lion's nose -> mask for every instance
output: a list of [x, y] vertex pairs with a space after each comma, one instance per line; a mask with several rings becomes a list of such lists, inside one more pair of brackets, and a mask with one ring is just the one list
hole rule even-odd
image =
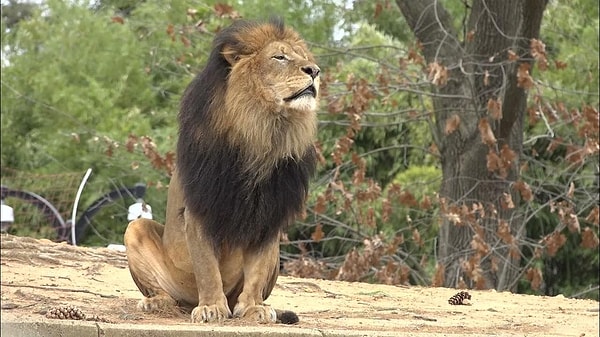
[[308, 65], [310, 66], [305, 66], [301, 67], [301, 70], [312, 77], [314, 80], [318, 75], [319, 77], [320, 69], [318, 66], [314, 65]]

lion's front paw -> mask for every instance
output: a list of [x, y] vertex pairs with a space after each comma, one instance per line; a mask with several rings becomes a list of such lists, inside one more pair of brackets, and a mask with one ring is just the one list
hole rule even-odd
[[151, 297], [146, 297], [138, 302], [138, 308], [145, 312], [160, 312], [164, 311], [171, 310], [175, 307], [177, 303], [174, 299], [167, 295], [159, 295]]
[[253, 321], [261, 323], [275, 323], [277, 319], [276, 312], [273, 308], [267, 305], [255, 305], [245, 306], [238, 303], [234, 309], [234, 316]]
[[221, 321], [231, 316], [231, 313], [228, 307], [226, 306], [216, 304], [214, 305], [208, 305], [198, 306], [194, 308], [191, 314], [191, 319], [192, 323], [203, 323], [210, 322]]

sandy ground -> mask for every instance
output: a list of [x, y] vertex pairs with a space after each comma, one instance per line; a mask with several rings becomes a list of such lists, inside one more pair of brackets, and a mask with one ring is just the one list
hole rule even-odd
[[[471, 305], [449, 305], [448, 298], [456, 293], [457, 289], [391, 286], [281, 277], [267, 302], [277, 308], [296, 311], [301, 322], [293, 327], [315, 329], [323, 331], [331, 330], [377, 332], [384, 334], [396, 333], [400, 336], [408, 334], [473, 335], [562, 336], [598, 336], [599, 322], [598, 301], [567, 299], [562, 296], [550, 297], [522, 295], [489, 291], [468, 291], [472, 294]], [[95, 316], [100, 320], [112, 323], [171, 325], [190, 325], [188, 314], [147, 314], [136, 310], [136, 304], [141, 296], [130, 276], [124, 253], [101, 248], [84, 248], [1, 234], [1, 312], [26, 319], [48, 320], [44, 314], [53, 307], [75, 305], [88, 317]], [[243, 327], [256, 324], [232, 318], [222, 325]]]

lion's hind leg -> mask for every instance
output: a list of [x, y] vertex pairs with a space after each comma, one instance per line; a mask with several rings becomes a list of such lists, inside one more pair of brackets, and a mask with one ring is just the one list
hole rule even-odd
[[137, 219], [129, 224], [124, 236], [124, 240], [130, 272], [135, 283], [145, 297], [138, 303], [138, 308], [147, 312], [160, 312], [173, 311], [178, 302], [169, 294], [168, 289], [173, 282], [169, 268], [165, 262], [166, 257], [162, 243], [162, 236], [164, 231], [164, 227], [154, 221], [147, 219]]

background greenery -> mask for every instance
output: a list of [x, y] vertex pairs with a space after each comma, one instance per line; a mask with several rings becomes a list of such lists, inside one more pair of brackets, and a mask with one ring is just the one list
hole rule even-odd
[[[435, 248], [440, 204], [436, 198], [441, 179], [439, 160], [429, 130], [431, 110], [426, 69], [419, 63], [418, 46], [395, 4], [390, 1], [243, 1], [96, 1], [50, 1], [39, 4], [13, 1], [2, 2], [1, 146], [2, 184], [46, 195], [69, 217], [77, 184], [67, 183], [60, 173], [84, 173], [90, 166], [94, 172], [82, 195], [81, 210], [110, 190], [143, 182], [149, 186], [144, 199], [152, 206], [155, 219], [164, 221], [166, 193], [177, 131], [176, 118], [180, 94], [206, 61], [214, 34], [236, 18], [263, 19], [275, 13], [304, 35], [322, 67], [323, 85], [318, 144], [322, 158], [305, 216], [294, 225], [282, 247], [285, 271], [294, 275], [393, 283], [433, 284], [435, 279]], [[588, 144], [573, 123], [573, 115], [598, 123], [598, 3], [588, 0], [549, 3], [540, 32], [550, 60], [550, 70], [534, 72], [537, 93], [551, 102], [550, 113], [526, 120], [525, 151], [527, 165], [521, 176], [533, 192], [534, 200], [517, 205], [528, 220], [527, 237], [522, 250], [523, 276], [517, 289], [521, 292], [598, 298], [598, 144]], [[101, 211], [94, 219], [83, 244], [96, 245], [121, 242], [126, 225], [126, 209], [131, 200], [126, 198]], [[9, 229], [13, 233], [49, 237], [53, 234], [41, 225], [39, 215], [31, 215], [31, 219]], [[580, 231], [567, 227], [555, 203], [567, 199], [574, 205]], [[467, 1], [445, 1], [460, 31]], [[547, 236], [556, 232], [565, 239], [556, 252], [547, 249]], [[581, 161], [572, 160], [576, 148], [588, 151]], [[534, 111], [539, 103], [532, 99], [530, 104]], [[537, 284], [536, 272], [540, 270], [541, 284]], [[30, 173], [27, 179], [13, 172]], [[60, 186], [63, 193], [50, 192]]]

